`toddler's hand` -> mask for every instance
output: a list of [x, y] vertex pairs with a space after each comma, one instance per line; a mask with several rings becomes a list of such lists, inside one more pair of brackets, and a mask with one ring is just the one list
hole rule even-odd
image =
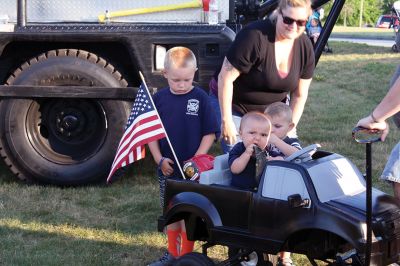
[[253, 144], [250, 144], [250, 145], [246, 147], [245, 153], [249, 156], [252, 156], [254, 153], [254, 147], [257, 145]]
[[172, 175], [174, 171], [173, 167], [174, 163], [173, 160], [169, 159], [170, 158], [165, 158], [161, 165], [161, 170], [164, 176], [168, 176]]

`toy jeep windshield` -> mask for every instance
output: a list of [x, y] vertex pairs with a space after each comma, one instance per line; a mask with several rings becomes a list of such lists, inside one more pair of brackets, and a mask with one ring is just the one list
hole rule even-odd
[[[244, 260], [251, 252], [275, 254], [280, 251], [288, 251], [306, 255], [312, 264], [316, 265], [315, 260], [322, 260], [334, 265], [364, 265], [367, 232], [365, 199], [366, 189], [364, 177], [356, 167], [346, 158], [338, 154], [319, 150], [316, 144], [295, 153], [284, 161], [268, 161], [256, 191], [244, 191], [229, 186], [229, 169], [227, 163], [227, 155], [217, 157], [214, 164], [214, 169], [201, 174], [200, 183], [172, 179], [167, 181], [166, 198], [166, 205], [159, 220], [158, 228], [161, 232], [165, 225], [181, 219], [185, 219], [188, 239], [205, 241], [202, 254], [183, 256], [181, 260], [206, 261], [210, 264], [198, 265], [214, 265], [206, 255], [207, 247], [218, 244], [235, 248], [243, 253], [228, 259], [226, 266]], [[372, 194], [372, 229], [373, 229], [370, 265], [386, 265], [399, 261], [400, 243], [400, 215], [399, 202], [392, 197], [374, 188]]]

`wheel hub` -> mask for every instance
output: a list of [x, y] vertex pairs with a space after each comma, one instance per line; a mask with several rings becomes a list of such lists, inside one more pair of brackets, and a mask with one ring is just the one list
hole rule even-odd
[[46, 122], [47, 126], [54, 135], [61, 141], [72, 144], [84, 144], [91, 140], [96, 133], [96, 127], [98, 127], [99, 119], [98, 110], [95, 105], [89, 101], [77, 100], [72, 101], [57, 101], [50, 107]]
[[[97, 152], [103, 144], [107, 133], [107, 123], [104, 110], [100, 102], [88, 100], [56, 100], [52, 99], [32, 105], [28, 115], [27, 124], [28, 126], [27, 131], [31, 137], [31, 143], [35, 148], [43, 157], [56, 163], [64, 164], [87, 159]], [[31, 125], [38, 125], [36, 127]]]
[[71, 108], [68, 108], [56, 114], [56, 120], [55, 118], [56, 127], [55, 125], [56, 130], [61, 137], [66, 138], [70, 138], [75, 137], [82, 133], [86, 126], [87, 126], [87, 122], [84, 114], [79, 110]]

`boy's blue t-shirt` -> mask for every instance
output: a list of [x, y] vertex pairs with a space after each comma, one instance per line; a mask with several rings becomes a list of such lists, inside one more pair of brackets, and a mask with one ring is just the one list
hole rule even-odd
[[[217, 122], [216, 115], [209, 101], [209, 98], [205, 91], [195, 86], [189, 93], [180, 95], [172, 94], [169, 88], [162, 89], [153, 96], [154, 102], [172, 145], [176, 155], [181, 165], [183, 161], [187, 160], [194, 156], [200, 145], [203, 136], [220, 131], [220, 126]], [[160, 149], [162, 156], [175, 160], [166, 138], [159, 140]], [[175, 162], [173, 177], [181, 177], [180, 172]]]
[[[248, 190], [252, 190], [257, 187], [257, 184], [255, 179], [255, 175], [256, 169], [255, 170], [256, 159], [253, 157], [251, 157], [248, 163], [245, 168], [241, 173], [237, 174], [232, 173], [232, 176], [231, 185], [238, 188]], [[229, 157], [228, 162], [230, 168], [233, 162], [233, 161], [239, 157], [244, 153], [246, 149], [243, 143], [244, 142], [238, 142], [232, 149], [229, 153]]]

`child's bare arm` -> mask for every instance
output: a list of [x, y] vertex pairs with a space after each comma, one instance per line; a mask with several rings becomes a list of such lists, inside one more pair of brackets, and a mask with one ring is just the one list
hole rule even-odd
[[157, 140], [149, 143], [148, 142], [148, 146], [154, 160], [157, 165], [160, 161], [162, 157], [162, 156], [159, 145], [158, 141]]
[[281, 139], [276, 136], [275, 134], [271, 133], [269, 141], [269, 143], [274, 144], [286, 157], [289, 156], [297, 151], [299, 150], [295, 147], [289, 144], [288, 144]]
[[[173, 173], [173, 169], [172, 165], [175, 163], [169, 158], [163, 158], [162, 154], [161, 153], [158, 141], [154, 141], [149, 143], [148, 142], [148, 146], [153, 158], [155, 162], [160, 168], [163, 174], [163, 175], [168, 176], [172, 174]], [[160, 164], [161, 162], [161, 166]]]
[[250, 145], [246, 148], [245, 152], [242, 153], [242, 155], [234, 160], [230, 168], [231, 172], [234, 174], [238, 174], [242, 172], [246, 167], [253, 153], [254, 147], [254, 145]]
[[198, 149], [197, 150], [195, 155], [203, 154], [207, 154], [209, 150], [213, 144], [215, 140], [216, 137], [214, 133], [213, 133], [203, 136], [200, 144]]

